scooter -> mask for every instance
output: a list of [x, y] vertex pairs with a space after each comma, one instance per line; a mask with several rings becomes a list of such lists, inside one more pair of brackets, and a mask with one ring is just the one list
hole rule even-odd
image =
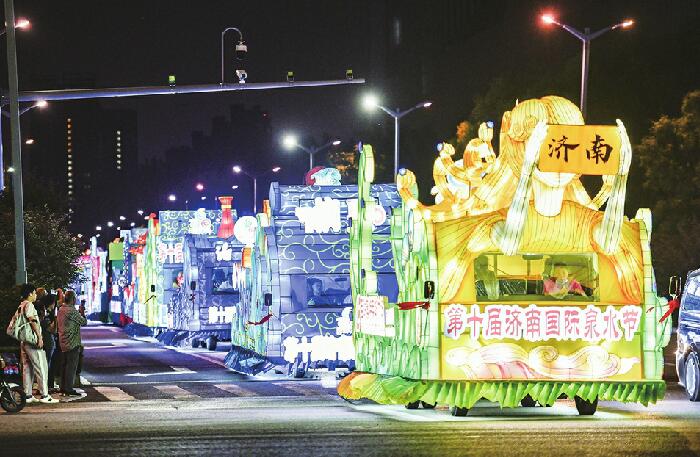
[[6, 362], [0, 355], [0, 407], [9, 413], [16, 413], [21, 411], [26, 405], [26, 396], [22, 387], [18, 385], [7, 382], [5, 378], [5, 372]]

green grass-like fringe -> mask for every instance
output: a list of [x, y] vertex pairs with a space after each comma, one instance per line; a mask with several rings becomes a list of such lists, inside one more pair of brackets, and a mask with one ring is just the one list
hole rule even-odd
[[[639, 381], [482, 381], [412, 380], [397, 376], [370, 375], [377, 377], [371, 382], [362, 382], [360, 388], [352, 388], [347, 385], [338, 389], [345, 393], [345, 397], [351, 399], [367, 398], [382, 404], [405, 404], [420, 400], [428, 403], [470, 408], [479, 400], [483, 398], [498, 403], [503, 407], [517, 407], [525, 396], [529, 395], [536, 401], [543, 405], [552, 405], [562, 394], [571, 399], [577, 396], [591, 402], [597, 398], [604, 401], [636, 402], [646, 406], [663, 398], [666, 388], [664, 381], [659, 380]], [[352, 378], [347, 378], [342, 382], [350, 382]]]

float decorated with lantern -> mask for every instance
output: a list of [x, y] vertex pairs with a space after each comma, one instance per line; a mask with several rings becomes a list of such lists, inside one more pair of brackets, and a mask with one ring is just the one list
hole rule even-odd
[[[353, 367], [355, 357], [352, 339], [352, 298], [350, 272], [349, 219], [357, 205], [358, 186], [341, 184], [338, 169], [318, 167], [307, 172], [306, 185], [283, 185], [272, 183], [268, 200], [264, 201], [262, 212], [257, 215], [257, 227], [250, 257], [250, 298], [242, 301], [232, 325], [232, 348], [226, 359], [227, 366], [239, 372], [254, 374], [276, 367], [285, 367], [288, 374], [302, 378], [308, 369], [320, 368]], [[373, 268], [377, 273], [377, 289], [395, 301], [397, 289], [391, 245], [387, 239], [373, 243]], [[368, 190], [378, 203], [370, 222], [377, 232], [389, 235], [389, 220], [391, 212], [402, 203], [394, 184], [375, 184]]]
[[[482, 398], [505, 407], [551, 405], [559, 398], [573, 399], [580, 414], [594, 414], [599, 400], [650, 404], [664, 397], [662, 350], [670, 338], [670, 320], [662, 320], [667, 301], [657, 295], [650, 250], [651, 216], [649, 209], [639, 209], [633, 219], [627, 219], [623, 211], [632, 150], [624, 125], [585, 125], [580, 110], [565, 98], [550, 96], [520, 102], [502, 116], [498, 156], [492, 149], [493, 123], [484, 123], [459, 158], [451, 144], [441, 143], [433, 168], [435, 205], [421, 204], [414, 173], [401, 169], [396, 182], [403, 204], [391, 214], [391, 236], [376, 232], [369, 221], [377, 200], [368, 191], [373, 179], [374, 160], [370, 145], [363, 147], [360, 159], [359, 198], [350, 233], [356, 371], [341, 381], [337, 391], [347, 399], [368, 398], [383, 404], [402, 404], [412, 408], [448, 405], [453, 415], [463, 416]], [[372, 244], [390, 238], [400, 294], [396, 303], [377, 290]], [[579, 179], [585, 175], [603, 178], [598, 191], [592, 198]]]
[[250, 280], [243, 265], [246, 247], [255, 232], [255, 218], [245, 217], [238, 219], [232, 205], [233, 197], [219, 197], [221, 210], [161, 211], [148, 217], [148, 228], [122, 232], [124, 247], [124, 278], [119, 279], [119, 291], [128, 335], [154, 336], [167, 345], [205, 346], [211, 350], [215, 349], [218, 341], [231, 339], [231, 321], [242, 301], [246, 298], [246, 285]]

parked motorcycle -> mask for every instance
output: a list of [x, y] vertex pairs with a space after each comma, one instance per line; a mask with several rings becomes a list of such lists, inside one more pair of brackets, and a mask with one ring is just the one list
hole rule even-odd
[[6, 362], [0, 355], [0, 407], [9, 413], [16, 413], [21, 411], [26, 405], [26, 396], [22, 387], [22, 386], [7, 382], [5, 372]]

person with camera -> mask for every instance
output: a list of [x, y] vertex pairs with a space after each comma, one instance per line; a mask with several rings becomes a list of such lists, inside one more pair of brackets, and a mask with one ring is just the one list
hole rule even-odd
[[[49, 395], [47, 382], [48, 368], [40, 324], [38, 314], [34, 305], [37, 296], [35, 287], [31, 284], [24, 284], [21, 288], [21, 303], [18, 311], [24, 315], [36, 337], [36, 345], [23, 341], [20, 344], [20, 352], [22, 367], [23, 386], [25, 391], [27, 403], [39, 402], [42, 403], [58, 403], [58, 400], [53, 398]], [[33, 382], [36, 380], [41, 397], [37, 398], [33, 397]]]
[[49, 293], [41, 299], [37, 300], [37, 309], [40, 319], [45, 352], [48, 366], [48, 372], [47, 383], [49, 388], [49, 392], [55, 391], [54, 387], [56, 370], [55, 363], [56, 358], [54, 354], [56, 350], [57, 343], [56, 312], [55, 308], [57, 299], [56, 295]]
[[57, 317], [60, 347], [64, 357], [64, 366], [61, 380], [60, 389], [63, 395], [69, 397], [77, 397], [81, 395], [74, 389], [75, 377], [82, 345], [80, 327], [87, 325], [87, 321], [85, 315], [85, 308], [81, 305], [80, 310], [76, 310], [75, 306], [76, 302], [76, 295], [74, 291], [70, 290], [65, 293], [63, 305], [59, 309]]

